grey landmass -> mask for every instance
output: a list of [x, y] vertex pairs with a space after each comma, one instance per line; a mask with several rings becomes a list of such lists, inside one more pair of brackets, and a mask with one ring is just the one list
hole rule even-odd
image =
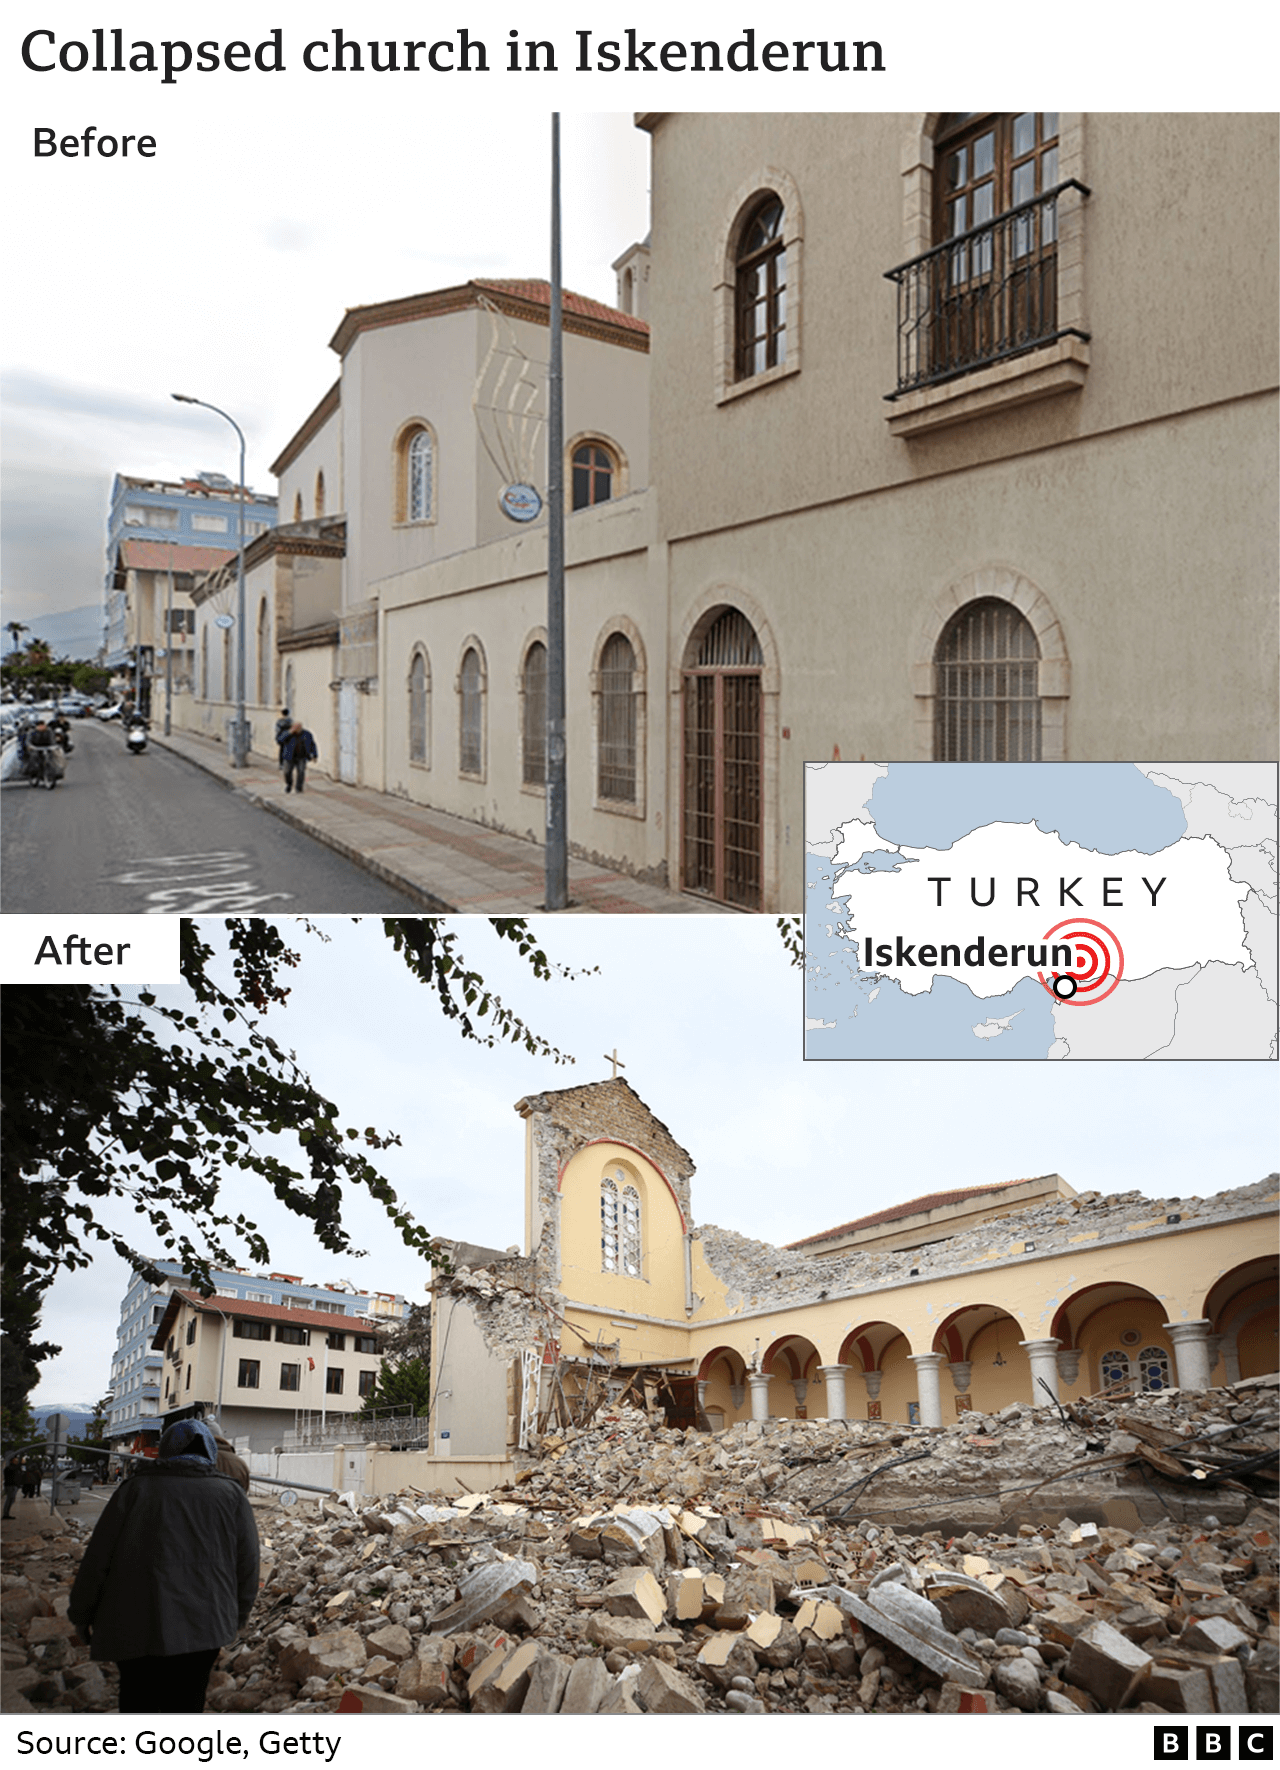
[[1066, 1043], [1067, 1049], [1059, 1055], [1073, 1059], [1139, 1059], [1161, 1054], [1175, 1033], [1178, 987], [1191, 981], [1198, 969], [1195, 965], [1176, 970], [1165, 969], [1140, 979], [1122, 981], [1105, 1001], [1078, 1010], [1065, 1005], [1054, 1009], [1054, 1025], [1058, 1040]]
[[1163, 1058], [1188, 1059], [1265, 1059], [1275, 1054], [1277, 1019], [1275, 1005], [1270, 1002], [1255, 971], [1214, 961], [1203, 965], [1191, 980], [1178, 988], [1175, 1034], [1168, 1046], [1153, 1055]]

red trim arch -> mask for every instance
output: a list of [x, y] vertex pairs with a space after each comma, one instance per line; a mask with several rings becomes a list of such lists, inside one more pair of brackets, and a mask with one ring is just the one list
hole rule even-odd
[[678, 1196], [672, 1183], [660, 1166], [651, 1155], [626, 1141], [616, 1137], [599, 1137], [588, 1140], [574, 1149], [560, 1166], [557, 1177], [557, 1191], [561, 1192], [564, 1175], [568, 1165], [585, 1149], [607, 1144], [626, 1149], [639, 1157], [658, 1174], [670, 1193], [678, 1212], [682, 1233], [688, 1233], [688, 1224]]

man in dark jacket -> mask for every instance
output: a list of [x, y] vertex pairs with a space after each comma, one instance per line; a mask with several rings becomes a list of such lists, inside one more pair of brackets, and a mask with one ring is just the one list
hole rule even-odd
[[280, 753], [284, 769], [286, 793], [293, 791], [295, 778], [297, 793], [303, 793], [307, 763], [317, 759], [318, 751], [312, 734], [299, 722], [295, 721], [281, 744]]
[[201, 1713], [208, 1681], [219, 1651], [246, 1623], [258, 1591], [259, 1550], [256, 1525], [247, 1497], [234, 1479], [219, 1473], [214, 1435], [202, 1421], [190, 1419], [172, 1425], [161, 1438], [158, 1459], [141, 1463], [135, 1476], [114, 1492], [99, 1518], [73, 1585], [67, 1614], [96, 1660], [114, 1660], [120, 1670], [120, 1713]]
[[234, 1445], [215, 1427], [211, 1427], [217, 1451], [217, 1469], [237, 1482], [247, 1494], [250, 1484], [250, 1475], [248, 1466], [242, 1458], [236, 1453]]

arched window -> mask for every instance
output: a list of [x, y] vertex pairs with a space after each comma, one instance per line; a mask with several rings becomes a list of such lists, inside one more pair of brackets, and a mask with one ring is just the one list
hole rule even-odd
[[315, 485], [315, 514], [318, 519], [325, 514], [325, 484], [323, 470], [317, 470]]
[[293, 517], [294, 523], [299, 523], [303, 521], [303, 503], [300, 490], [295, 495]]
[[641, 1205], [638, 1189], [628, 1182], [625, 1170], [619, 1166], [603, 1177], [601, 1184], [601, 1245], [602, 1271], [641, 1278], [643, 1249]]
[[586, 442], [575, 449], [572, 458], [572, 509], [576, 511], [609, 501], [613, 498], [617, 466], [612, 452], [600, 442]]
[[784, 362], [786, 357], [786, 295], [787, 259], [784, 232], [785, 211], [780, 197], [770, 191], [748, 215], [740, 234], [736, 256], [735, 299], [735, 379], [744, 381]]
[[431, 434], [424, 428], [413, 433], [407, 448], [406, 471], [406, 520], [410, 522], [422, 522], [430, 519], [433, 507], [433, 452]]
[[473, 645], [465, 651], [459, 674], [460, 730], [459, 765], [460, 773], [477, 776], [483, 773], [483, 710], [484, 676], [480, 654]]
[[635, 803], [637, 791], [637, 730], [634, 682], [636, 661], [634, 649], [625, 634], [616, 631], [607, 639], [601, 655], [599, 674], [600, 692], [597, 754], [598, 768], [597, 790], [600, 797], [630, 804]]
[[1146, 1392], [1160, 1392], [1168, 1389], [1171, 1385], [1169, 1354], [1161, 1347], [1152, 1345], [1142, 1348], [1136, 1357], [1142, 1390]]
[[969, 603], [946, 626], [935, 650], [934, 761], [1037, 761], [1041, 759], [1041, 707], [1039, 691], [1039, 645], [1031, 625], [1014, 605], [990, 597]]
[[750, 621], [737, 609], [726, 607], [712, 613], [699, 639], [696, 634], [683, 678], [683, 841], [682, 880], [684, 888], [747, 910], [761, 907], [762, 811], [761, 643]]
[[429, 711], [430, 677], [428, 660], [421, 650], [414, 653], [409, 675], [409, 761], [425, 765], [429, 762]]
[[1100, 1360], [1100, 1371], [1103, 1388], [1128, 1388], [1132, 1382], [1132, 1367], [1128, 1355], [1121, 1349], [1115, 1348], [1102, 1353]]
[[547, 668], [547, 648], [540, 640], [529, 646], [524, 662], [521, 681], [522, 719], [522, 779], [524, 784], [542, 786], [546, 784]]
[[260, 705], [267, 705], [270, 695], [271, 655], [268, 620], [268, 611], [266, 598], [262, 598], [259, 605], [257, 629], [257, 657], [258, 671], [257, 700]]

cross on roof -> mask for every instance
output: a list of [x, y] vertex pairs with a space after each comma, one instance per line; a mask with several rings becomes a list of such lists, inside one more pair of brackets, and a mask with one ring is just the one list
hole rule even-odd
[[611, 1054], [604, 1054], [605, 1061], [609, 1061], [613, 1067], [612, 1079], [617, 1079], [619, 1068], [625, 1067], [625, 1063], [617, 1057], [616, 1046]]

